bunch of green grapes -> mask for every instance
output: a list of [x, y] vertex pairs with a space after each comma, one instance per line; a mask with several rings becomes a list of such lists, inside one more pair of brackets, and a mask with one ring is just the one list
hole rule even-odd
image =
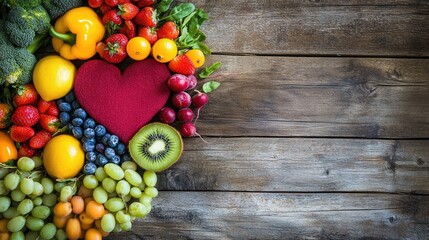
[[71, 197], [75, 192], [76, 187], [72, 187], [70, 183], [55, 182], [47, 176], [43, 168], [43, 163], [40, 157], [22, 157], [16, 162], [16, 166], [10, 166], [3, 164], [0, 167], [0, 220], [1, 218], [0, 231], [1, 237], [7, 237], [11, 239], [36, 239], [38, 238], [49, 239], [53, 238], [62, 239], [66, 236], [62, 229], [58, 230], [52, 223], [52, 209], [59, 199]]
[[132, 161], [128, 161], [119, 166], [115, 164], [109, 163], [102, 167], [97, 168], [94, 175], [86, 175], [83, 180], [83, 186], [89, 189], [93, 190], [93, 199], [104, 206], [109, 212], [102, 217], [101, 222], [102, 230], [106, 232], [129, 231], [132, 227], [132, 222], [137, 218], [143, 218], [150, 213], [152, 206], [152, 199], [158, 195], [158, 191], [155, 187], [157, 180], [157, 176], [155, 172], [145, 171], [141, 176], [137, 171], [137, 164]]

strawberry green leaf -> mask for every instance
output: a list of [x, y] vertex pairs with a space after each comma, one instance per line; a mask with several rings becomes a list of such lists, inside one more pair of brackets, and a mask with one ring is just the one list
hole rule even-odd
[[222, 64], [220, 63], [222, 62], [217, 62], [215, 63], [210, 66], [206, 67], [200, 72], [199, 77], [202, 79], [206, 78], [212, 74], [220, 68]]
[[220, 85], [220, 83], [215, 81], [211, 81], [206, 83], [203, 85], [203, 90], [205, 93], [209, 93], [217, 89]]

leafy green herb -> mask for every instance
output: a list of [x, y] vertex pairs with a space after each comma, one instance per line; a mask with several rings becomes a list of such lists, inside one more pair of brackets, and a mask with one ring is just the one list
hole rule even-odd
[[202, 79], [206, 78], [212, 74], [220, 68], [222, 64], [220, 63], [222, 62], [217, 62], [215, 63], [210, 66], [206, 67], [200, 72], [199, 77]]
[[168, 11], [173, 0], [161, 0], [155, 7], [158, 13], [160, 14], [165, 12]]
[[178, 22], [186, 17], [192, 13], [195, 9], [195, 8], [194, 4], [190, 3], [182, 3], [172, 8], [170, 12], [165, 16], [163, 16], [160, 20], [160, 21], [165, 20], [175, 21]]
[[215, 81], [211, 81], [206, 83], [203, 85], [203, 90], [205, 93], [209, 93], [217, 89], [220, 85], [220, 83]]

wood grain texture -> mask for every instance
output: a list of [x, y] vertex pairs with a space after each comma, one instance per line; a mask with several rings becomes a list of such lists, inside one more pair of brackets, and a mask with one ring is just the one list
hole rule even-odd
[[210, 56], [209, 63], [222, 60], [223, 66], [211, 79], [222, 83], [220, 89], [210, 94], [209, 105], [201, 110], [201, 121], [198, 122], [200, 134], [216, 136], [310, 136], [324, 137], [328, 136], [345, 137], [388, 138], [429, 138], [429, 60], [425, 59], [348, 58], [325, 58], [241, 56]]
[[159, 198], [154, 199], [154, 206], [150, 215], [146, 219], [138, 220], [131, 232], [111, 235], [108, 239], [391, 239], [408, 239], [413, 240], [427, 239], [429, 235], [429, 196], [414, 196], [390, 194], [301, 194], [275, 193], [236, 193], [214, 192], [161, 192]]
[[216, 139], [209, 138], [210, 143], [206, 144], [199, 139], [185, 141], [185, 151], [180, 161], [160, 174], [157, 187], [164, 190], [200, 190], [288, 192], [395, 192], [408, 193], [413, 192], [429, 194], [429, 141], [400, 141], [378, 140], [340, 139], [295, 139], [273, 138], [238, 138]]
[[192, 2], [206, 10], [213, 20], [204, 25], [204, 30], [207, 34], [207, 43], [215, 53], [297, 55], [350, 55], [395, 56], [429, 56], [429, 33], [427, 29], [429, 22], [429, 2], [418, 0], [394, 0], [390, 1], [376, 0], [353, 0], [349, 1], [335, 0], [322, 1], [304, 0], [250, 0], [245, 2], [225, 0], [197, 0]]

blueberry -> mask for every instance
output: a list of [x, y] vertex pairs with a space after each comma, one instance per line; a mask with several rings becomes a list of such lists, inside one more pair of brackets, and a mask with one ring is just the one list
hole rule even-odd
[[119, 165], [121, 160], [121, 158], [117, 155], [115, 155], [112, 157], [113, 158], [108, 161], [111, 163], [113, 163]]
[[64, 98], [64, 100], [70, 103], [74, 101], [75, 99], [75, 95], [73, 91], [70, 91]]
[[90, 142], [94, 143], [94, 146], [96, 144], [96, 140], [93, 138], [88, 138], [84, 136], [83, 136], [81, 140], [83, 144], [85, 142]]
[[90, 151], [85, 154], [86, 158], [87, 161], [91, 162], [95, 162], [96, 158], [96, 156], [97, 156], [95, 152], [91, 151]]
[[72, 109], [77, 109], [81, 107], [79, 103], [75, 100], [70, 104], [72, 105]]
[[58, 109], [62, 112], [70, 112], [72, 109], [72, 105], [71, 107], [70, 103], [66, 102], [62, 102], [58, 105]]
[[108, 141], [111, 135], [107, 133], [103, 136], [103, 137], [101, 141], [103, 144], [107, 146], [108, 145]]
[[73, 118], [71, 121], [71, 122], [74, 126], [78, 127], [82, 126], [83, 122], [83, 120], [79, 118]]
[[95, 135], [99, 137], [104, 136], [106, 133], [106, 129], [105, 127], [101, 125], [97, 125], [97, 127], [96, 125], [94, 129], [95, 131]]
[[85, 137], [90, 138], [94, 138], [95, 136], [95, 132], [93, 128], [86, 128], [84, 131], [84, 133]]
[[95, 119], [89, 118], [85, 119], [85, 120], [83, 124], [83, 127], [86, 128], [94, 128], [96, 124], [94, 120]]
[[69, 123], [70, 121], [70, 117], [69, 113], [65, 112], [61, 112], [59, 115], [59, 120], [62, 126], [63, 126]]
[[91, 141], [87, 141], [83, 143], [82, 147], [85, 152], [89, 152], [94, 151], [95, 147], [95, 143]]
[[113, 148], [117, 146], [119, 142], [119, 140], [118, 136], [114, 135], [111, 135], [107, 142], [109, 146]]
[[90, 162], [88, 162], [84, 165], [83, 169], [83, 173], [87, 175], [91, 175], [94, 174], [97, 168], [97, 167], [94, 163]]
[[108, 159], [104, 156], [101, 154], [99, 154], [98, 156], [97, 154], [96, 163], [99, 166], [103, 166], [107, 164], [108, 163]]
[[122, 162], [131, 161], [131, 155], [130, 157], [129, 153], [124, 153], [126, 154], [122, 155], [121, 160]]
[[107, 147], [105, 150], [104, 155], [105, 153], [105, 155], [108, 159], [112, 159], [113, 157], [114, 155], [115, 157], [115, 150], [113, 148]]
[[72, 133], [74, 137], [78, 139], [82, 138], [83, 134], [82, 128], [80, 127], [75, 127], [72, 129]]
[[102, 143], [97, 143], [95, 147], [96, 151], [100, 153], [104, 153], [105, 147]]
[[126, 151], [126, 147], [123, 143], [119, 143], [116, 147], [115, 149], [117, 154], [119, 155], [123, 155]]
[[79, 118], [83, 120], [87, 117], [87, 115], [86, 111], [82, 108], [78, 108], [73, 112], [73, 116], [77, 118]]

